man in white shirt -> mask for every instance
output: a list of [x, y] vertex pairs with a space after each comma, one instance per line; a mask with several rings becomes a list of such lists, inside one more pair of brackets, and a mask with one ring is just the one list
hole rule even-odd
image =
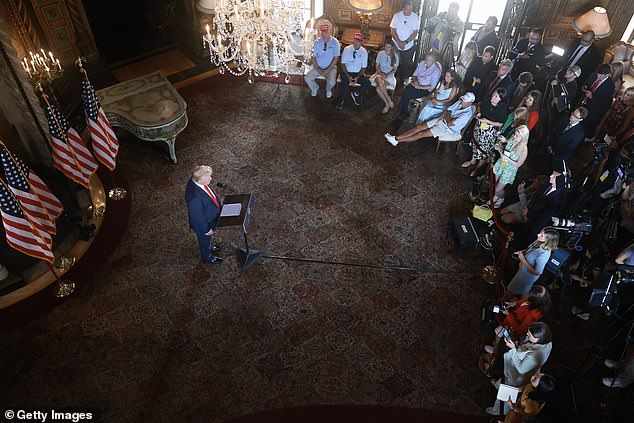
[[364, 74], [368, 64], [368, 54], [364, 47], [360, 46], [363, 40], [363, 35], [360, 33], [355, 33], [352, 44], [344, 48], [341, 57], [341, 84], [336, 106], [337, 110], [341, 110], [344, 104], [351, 87], [356, 89], [350, 93], [355, 104], [359, 106], [371, 83]]
[[340, 55], [340, 48], [338, 40], [330, 35], [330, 27], [327, 23], [319, 25], [320, 37], [315, 40], [313, 48], [313, 55], [311, 59], [312, 66], [304, 78], [311, 91], [311, 94], [314, 98], [318, 92], [319, 86], [315, 80], [320, 76], [326, 78], [326, 98], [332, 98], [332, 90], [335, 86], [337, 81], [337, 69], [336, 65]]
[[415, 40], [418, 34], [420, 23], [418, 15], [412, 11], [412, 0], [404, 0], [402, 10], [394, 14], [390, 24], [392, 38], [395, 46], [399, 54], [399, 67], [395, 75], [397, 81], [402, 81], [410, 76], [414, 69], [413, 57], [415, 52]]

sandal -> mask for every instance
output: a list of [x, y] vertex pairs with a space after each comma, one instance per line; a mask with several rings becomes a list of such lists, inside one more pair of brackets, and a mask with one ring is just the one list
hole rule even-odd
[[382, 112], [380, 113], [385, 114], [390, 110], [390, 107], [391, 106], [387, 105], [382, 109]]
[[469, 160], [470, 161], [466, 161], [463, 163], [461, 165], [462, 168], [466, 168], [471, 167], [469, 166], [476, 164], [474, 163]]

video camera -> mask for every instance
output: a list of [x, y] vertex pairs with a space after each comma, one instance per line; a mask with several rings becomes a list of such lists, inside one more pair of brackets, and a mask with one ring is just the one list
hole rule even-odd
[[571, 218], [566, 218], [552, 217], [553, 227], [558, 230], [565, 231], [566, 235], [562, 239], [561, 244], [565, 246], [566, 249], [570, 249], [581, 250], [582, 247], [579, 244], [584, 235], [589, 234], [593, 228], [590, 215], [579, 214]]

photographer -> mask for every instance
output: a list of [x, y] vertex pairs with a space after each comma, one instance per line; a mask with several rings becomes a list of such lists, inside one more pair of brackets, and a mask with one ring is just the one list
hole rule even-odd
[[[552, 349], [552, 333], [548, 325], [542, 322], [534, 322], [529, 327], [526, 334], [527, 336], [525, 341], [518, 345], [510, 339], [505, 339], [505, 342], [509, 349], [504, 355], [504, 380], [491, 380], [491, 383], [497, 388], [501, 382], [511, 386], [520, 388], [529, 382], [533, 375], [539, 372], [549, 356]], [[501, 401], [497, 400], [493, 407], [487, 407], [486, 412], [491, 415], [500, 415], [505, 414], [509, 409], [507, 404], [503, 410]]]
[[451, 67], [454, 58], [450, 56], [450, 49], [446, 48], [446, 44], [453, 43], [454, 39], [459, 40], [462, 35], [464, 28], [464, 24], [458, 16], [458, 12], [460, 5], [456, 2], [451, 2], [447, 12], [440, 12], [437, 16], [430, 18], [427, 30], [431, 33], [432, 49], [440, 55], [445, 54], [441, 58], [444, 70]]
[[576, 95], [578, 90], [578, 79], [581, 74], [581, 70], [579, 66], [571, 66], [565, 70], [562, 77], [558, 76], [550, 82], [552, 90], [552, 97], [550, 101], [549, 114], [549, 128], [551, 129], [563, 118], [566, 113], [570, 113]]
[[582, 253], [572, 260], [567, 272], [563, 273], [562, 279], [564, 283], [563, 290], [563, 294], [571, 304], [571, 312], [578, 317], [584, 320], [589, 320], [588, 304], [593, 288], [597, 282], [605, 265], [605, 256], [596, 250], [592, 251], [588, 249], [584, 249]]
[[495, 338], [492, 345], [485, 345], [485, 351], [488, 353], [493, 353], [501, 338], [505, 336], [515, 341], [519, 340], [520, 336], [526, 334], [529, 325], [542, 319], [544, 314], [548, 311], [551, 305], [551, 298], [547, 289], [543, 285], [532, 286], [527, 298], [516, 302], [505, 303], [504, 307], [499, 307], [497, 317], [499, 325], [495, 330]]
[[545, 62], [546, 52], [542, 44], [543, 29], [539, 28], [533, 28], [527, 38], [523, 38], [519, 40], [509, 53], [508, 58], [514, 61], [512, 73], [514, 80], [521, 72], [530, 72], [534, 77], [538, 76], [539, 69], [543, 67]]
[[[609, 204], [612, 199], [614, 199], [622, 193], [627, 186], [627, 181], [634, 177], [633, 167], [634, 149], [634, 143], [627, 143], [619, 150], [610, 150], [608, 157], [595, 187], [593, 187], [592, 204], [591, 208], [593, 217], [598, 217]], [[604, 143], [595, 143], [595, 160], [599, 159], [605, 147]], [[631, 214], [629, 209], [626, 209], [623, 216], [626, 220]], [[629, 220], [625, 222], [626, 228], [630, 227]], [[631, 226], [630, 231], [634, 230], [634, 221]], [[629, 199], [630, 190], [627, 195]], [[627, 200], [621, 204], [626, 204]]]

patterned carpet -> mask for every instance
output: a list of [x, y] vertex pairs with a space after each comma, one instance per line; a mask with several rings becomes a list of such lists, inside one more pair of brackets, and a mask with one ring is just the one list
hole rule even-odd
[[[242, 80], [225, 78], [185, 88], [190, 124], [177, 141], [178, 166], [169, 164], [158, 147], [122, 136], [121, 164], [127, 172], [134, 198], [128, 232], [115, 252], [90, 284], [46, 316], [4, 336], [0, 350], [3, 366], [1, 396], [8, 405], [97, 406], [107, 422], [189, 421], [221, 421], [244, 414], [290, 406], [326, 404], [369, 404], [413, 407], [481, 416], [496, 394], [476, 365], [487, 335], [479, 325], [480, 304], [495, 293], [476, 276], [488, 257], [457, 254], [446, 230], [450, 215], [466, 215], [471, 205], [465, 195], [471, 183], [458, 169], [467, 152], [456, 158], [453, 146], [443, 146], [434, 158], [435, 143], [429, 141], [393, 147], [382, 138], [389, 120], [378, 108], [354, 111], [350, 104], [339, 114], [324, 97], [310, 98], [307, 88], [262, 83], [251, 85]], [[268, 254], [344, 262], [417, 268], [421, 271], [403, 271], [263, 259], [248, 271], [240, 270], [231, 252], [243, 242], [239, 229], [222, 229], [226, 260], [220, 265], [201, 265], [194, 235], [188, 231], [183, 195], [185, 183], [195, 164], [213, 165], [215, 179], [257, 196], [249, 239], [250, 245]], [[562, 343], [572, 340], [583, 326], [569, 318], [560, 329]], [[554, 362], [569, 352], [555, 342]]]

